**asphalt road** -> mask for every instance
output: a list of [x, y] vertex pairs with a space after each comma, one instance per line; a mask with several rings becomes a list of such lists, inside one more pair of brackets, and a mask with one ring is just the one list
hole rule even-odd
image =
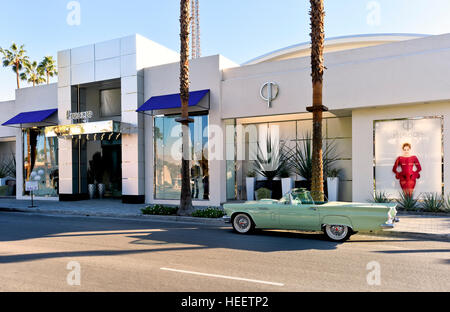
[[20, 213], [10, 213], [0, 212], [0, 291], [227, 291], [450, 291], [450, 242], [354, 235], [347, 243], [339, 244], [327, 241], [319, 234], [278, 231], [260, 231], [255, 234], [246, 236], [233, 233], [229, 226], [219, 227], [195, 224], [83, 217], [59, 217]]

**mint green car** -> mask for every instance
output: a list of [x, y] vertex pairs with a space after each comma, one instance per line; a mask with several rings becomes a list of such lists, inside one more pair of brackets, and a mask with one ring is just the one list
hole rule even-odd
[[233, 228], [237, 233], [244, 234], [249, 233], [256, 228], [263, 229], [277, 229], [311, 231], [322, 231], [331, 241], [344, 241], [357, 231], [375, 231], [392, 228], [397, 221], [396, 203], [363, 203], [337, 202], [315, 203], [309, 192], [304, 189], [294, 189], [279, 200], [265, 199], [237, 204], [224, 204], [224, 221], [232, 224]]

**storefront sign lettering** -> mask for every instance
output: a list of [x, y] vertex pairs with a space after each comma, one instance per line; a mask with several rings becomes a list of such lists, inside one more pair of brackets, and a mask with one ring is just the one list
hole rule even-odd
[[79, 112], [75, 112], [67, 111], [66, 116], [67, 119], [70, 120], [82, 120], [86, 122], [90, 119], [93, 118], [93, 112], [91, 111]]

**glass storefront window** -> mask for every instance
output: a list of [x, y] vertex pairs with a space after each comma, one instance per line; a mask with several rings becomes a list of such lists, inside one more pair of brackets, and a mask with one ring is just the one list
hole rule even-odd
[[[157, 116], [154, 120], [154, 130], [155, 184], [155, 199], [179, 199], [181, 191], [181, 125], [174, 120], [179, 116]], [[209, 174], [208, 151], [208, 135], [207, 131], [208, 123], [208, 115], [198, 115], [196, 116], [189, 116], [195, 120], [190, 125], [190, 145], [191, 157], [190, 155], [191, 194], [193, 200], [209, 200]]]
[[[24, 190], [25, 190], [25, 181], [38, 181], [39, 190], [33, 192], [35, 196], [46, 197], [58, 197], [59, 189], [58, 154], [58, 149], [57, 138], [49, 138], [45, 137], [44, 128], [29, 128], [23, 130], [23, 152], [24, 150], [23, 158]], [[29, 195], [29, 192], [24, 191], [24, 196], [25, 195]]]

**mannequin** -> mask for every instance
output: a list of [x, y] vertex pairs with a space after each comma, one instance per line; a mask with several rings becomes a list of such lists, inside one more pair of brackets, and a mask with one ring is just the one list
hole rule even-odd
[[[400, 183], [401, 188], [406, 195], [412, 196], [416, 183], [416, 179], [421, 178], [419, 173], [422, 169], [419, 161], [417, 157], [413, 155], [410, 155], [411, 147], [411, 143], [404, 143], [402, 147], [402, 156], [399, 156], [396, 160], [393, 169], [392, 169]], [[398, 171], [398, 167], [401, 167], [401, 171]]]

